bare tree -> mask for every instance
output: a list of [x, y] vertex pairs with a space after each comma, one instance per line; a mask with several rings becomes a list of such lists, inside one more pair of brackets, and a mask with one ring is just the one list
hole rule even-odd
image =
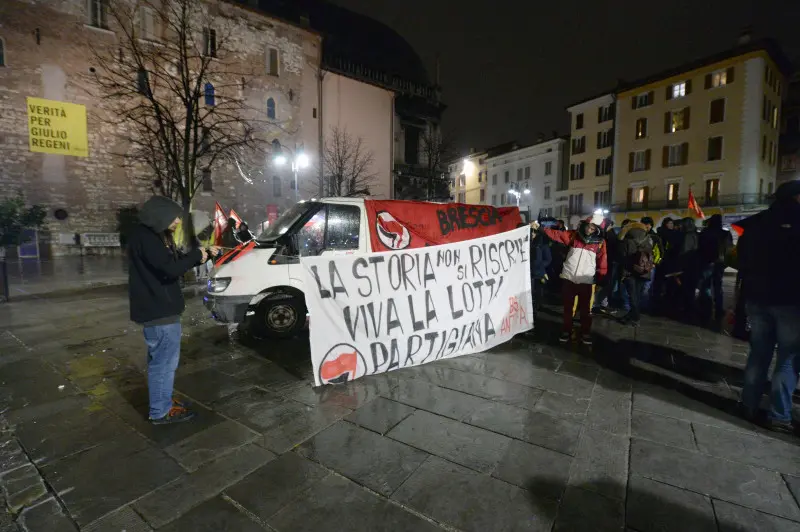
[[447, 181], [440, 179], [444, 172], [445, 161], [449, 160], [453, 150], [453, 143], [451, 139], [443, 135], [440, 129], [436, 127], [429, 126], [427, 130], [420, 136], [421, 149], [427, 177], [427, 185], [426, 196], [428, 200], [437, 199], [441, 191], [437, 189], [443, 189], [447, 187]]
[[[234, 7], [193, 0], [109, 0], [105, 3], [107, 24], [117, 35], [116, 45], [92, 49], [96, 69], [89, 75], [91, 84], [102, 99], [102, 104], [128, 148], [124, 156], [127, 165], [150, 171], [149, 183], [155, 191], [179, 201], [183, 207], [186, 221], [190, 222], [192, 199], [203, 184], [203, 179], [215, 166], [232, 165], [243, 178], [252, 180], [251, 160], [265, 160], [267, 136], [282, 127], [264, 112], [248, 105], [246, 97], [247, 79], [254, 73], [236, 57], [232, 37], [241, 21], [223, 11]], [[190, 233], [193, 224], [185, 223]]]
[[349, 134], [346, 128], [332, 126], [325, 141], [323, 153], [323, 189], [326, 196], [350, 196], [360, 194], [369, 194], [369, 186], [377, 176], [372, 170], [374, 159], [373, 152], [365, 147], [362, 137], [354, 137]]

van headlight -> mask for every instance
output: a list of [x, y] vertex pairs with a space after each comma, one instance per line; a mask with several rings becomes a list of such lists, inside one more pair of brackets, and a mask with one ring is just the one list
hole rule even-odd
[[231, 277], [216, 277], [208, 280], [207, 286], [207, 291], [210, 293], [218, 293], [222, 292], [227, 289], [227, 288], [231, 282]]

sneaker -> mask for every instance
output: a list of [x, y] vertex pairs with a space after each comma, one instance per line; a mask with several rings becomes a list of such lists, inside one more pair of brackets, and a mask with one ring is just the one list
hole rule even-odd
[[589, 336], [582, 336], [581, 340], [582, 344], [587, 346], [591, 346], [593, 345], [593, 341], [591, 337]]
[[181, 406], [173, 406], [170, 410], [168, 414], [161, 418], [155, 419], [149, 419], [153, 425], [161, 425], [178, 423], [191, 420], [197, 415], [195, 413]]
[[562, 332], [559, 338], [559, 342], [563, 343], [567, 343], [570, 339], [570, 333], [568, 332]]

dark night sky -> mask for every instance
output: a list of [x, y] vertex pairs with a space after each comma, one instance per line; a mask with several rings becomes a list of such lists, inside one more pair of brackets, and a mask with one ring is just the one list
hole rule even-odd
[[381, 21], [402, 35], [422, 57], [433, 80], [437, 53], [440, 58], [444, 102], [449, 106], [444, 117], [444, 128], [462, 150], [470, 147], [483, 148], [510, 140], [533, 142], [540, 131], [548, 136], [553, 129], [566, 135], [569, 125], [565, 106], [614, 86], [619, 77], [630, 81], [733, 46], [743, 26], [752, 25], [754, 38], [770, 37], [778, 39], [789, 59], [800, 59], [800, 0], [672, 0], [657, 2], [642, 0], [558, 0], [551, 2], [525, 0], [332, 0], [339, 5]]

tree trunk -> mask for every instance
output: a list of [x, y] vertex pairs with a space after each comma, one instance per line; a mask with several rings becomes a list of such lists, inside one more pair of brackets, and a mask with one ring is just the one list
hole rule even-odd
[[183, 240], [180, 244], [189, 249], [194, 249], [199, 246], [191, 212], [191, 200], [183, 199], [182, 203], [183, 211], [182, 232]]

